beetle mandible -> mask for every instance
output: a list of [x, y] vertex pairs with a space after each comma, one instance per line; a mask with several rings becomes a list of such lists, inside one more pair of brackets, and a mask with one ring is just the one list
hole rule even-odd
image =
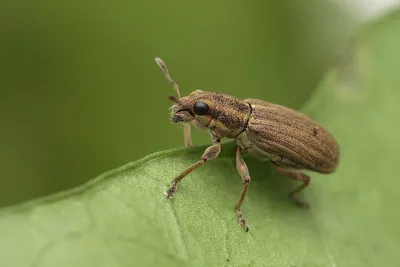
[[305, 207], [309, 206], [298, 198], [299, 193], [309, 185], [310, 177], [299, 170], [308, 170], [323, 173], [332, 173], [338, 165], [339, 155], [339, 147], [333, 136], [320, 125], [305, 115], [290, 108], [256, 99], [240, 99], [226, 94], [196, 90], [184, 97], [180, 96], [179, 87], [171, 77], [165, 64], [160, 58], [155, 58], [156, 62], [164, 73], [168, 81], [173, 85], [178, 97], [172, 96], [168, 98], [174, 102], [171, 118], [173, 123], [184, 123], [184, 140], [185, 146], [191, 146], [190, 123], [199, 128], [209, 130], [213, 144], [207, 148], [199, 160], [185, 170], [174, 179], [171, 186], [166, 192], [166, 198], [170, 199], [174, 194], [179, 184], [184, 177], [206, 162], [217, 158], [221, 150], [221, 138], [235, 139], [237, 144], [236, 155], [236, 167], [243, 183], [243, 189], [235, 206], [238, 222], [245, 231], [250, 230], [244, 218], [241, 208], [249, 186], [250, 178], [247, 166], [242, 157], [242, 153], [246, 152], [262, 160], [270, 161], [277, 171], [295, 180], [303, 183], [288, 195], [298, 205]]

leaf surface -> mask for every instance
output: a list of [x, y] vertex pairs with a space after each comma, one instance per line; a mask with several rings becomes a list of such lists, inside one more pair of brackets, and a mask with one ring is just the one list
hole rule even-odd
[[358, 35], [338, 65], [328, 73], [304, 110], [333, 133], [342, 148], [339, 170], [330, 175], [310, 173], [312, 180], [311, 185], [301, 196], [311, 204], [311, 210], [298, 209], [286, 198], [287, 194], [297, 184], [283, 177], [267, 164], [245, 156], [251, 175], [250, 189], [243, 206], [243, 212], [250, 225], [250, 233], [243, 232], [236, 222], [234, 206], [242, 188], [241, 179], [234, 168], [234, 143], [224, 144], [222, 153], [218, 159], [203, 166], [185, 178], [171, 201], [166, 201], [164, 194], [174, 176], [198, 159], [206, 147], [178, 149], [152, 154], [140, 160], [104, 174], [79, 188], [5, 209], [0, 212], [0, 266], [176, 266], [363, 266], [395, 266], [399, 261], [400, 234], [398, 209], [400, 180], [397, 173], [400, 147], [400, 105], [400, 60], [398, 52], [400, 45], [400, 14], [393, 14], [364, 28]]

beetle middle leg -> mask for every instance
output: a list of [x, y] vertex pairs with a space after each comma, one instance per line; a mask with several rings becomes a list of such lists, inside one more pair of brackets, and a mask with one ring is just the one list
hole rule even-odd
[[303, 184], [299, 186], [289, 194], [289, 197], [294, 200], [296, 204], [303, 207], [308, 208], [309, 206], [306, 202], [302, 201], [298, 198], [299, 193], [302, 191], [309, 185], [310, 181], [310, 177], [307, 175], [299, 171], [289, 170], [276, 164], [277, 163], [272, 162], [273, 165], [277, 170], [279, 172], [282, 174], [287, 176], [293, 180], [299, 181], [303, 182]]
[[221, 150], [221, 146], [220, 141], [221, 140], [217, 139], [212, 146], [208, 147], [203, 154], [200, 160], [193, 164], [184, 171], [174, 179], [171, 186], [166, 192], [166, 198], [169, 199], [172, 197], [176, 190], [181, 180], [187, 175], [205, 163], [210, 160], [214, 160], [219, 154]]
[[236, 155], [236, 167], [238, 172], [242, 179], [243, 184], [243, 188], [239, 199], [236, 204], [235, 209], [236, 207], [237, 218], [240, 226], [247, 232], [249, 228], [243, 216], [242, 209], [241, 211], [241, 206], [243, 202], [247, 192], [249, 185], [250, 181], [250, 177], [249, 173], [248, 168], [242, 157], [241, 152], [241, 148], [237, 146]]

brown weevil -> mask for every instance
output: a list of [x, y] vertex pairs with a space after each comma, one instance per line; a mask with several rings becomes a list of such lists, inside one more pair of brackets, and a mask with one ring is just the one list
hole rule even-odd
[[172, 197], [182, 179], [197, 168], [210, 160], [216, 159], [221, 150], [220, 139], [225, 138], [235, 139], [237, 144], [236, 155], [236, 167], [243, 183], [243, 188], [235, 207], [239, 225], [248, 232], [248, 226], [243, 216], [241, 206], [248, 190], [250, 179], [248, 168], [242, 157], [242, 153], [246, 152], [262, 160], [269, 161], [278, 171], [294, 180], [302, 182], [303, 183], [288, 195], [298, 205], [307, 207], [307, 204], [298, 199], [298, 194], [310, 184], [310, 177], [299, 170], [308, 170], [323, 173], [331, 173], [337, 168], [339, 157], [339, 147], [332, 135], [321, 126], [305, 115], [286, 107], [256, 99], [241, 99], [225, 94], [195, 90], [187, 96], [181, 98], [178, 86], [171, 77], [165, 64], [160, 58], [155, 58], [156, 62], [164, 73], [168, 81], [173, 85], [178, 97], [172, 96], [168, 98], [174, 102], [171, 118], [173, 123], [184, 123], [184, 140], [185, 146], [191, 146], [190, 123], [198, 127], [209, 131], [213, 144], [207, 148], [199, 160], [185, 170], [174, 179], [171, 186], [166, 192], [167, 200]]

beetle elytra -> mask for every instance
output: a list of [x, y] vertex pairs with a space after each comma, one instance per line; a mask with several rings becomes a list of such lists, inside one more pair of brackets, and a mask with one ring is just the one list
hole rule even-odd
[[288, 195], [297, 205], [308, 206], [298, 198], [299, 193], [309, 185], [311, 178], [300, 170], [308, 170], [323, 173], [331, 173], [337, 168], [339, 157], [339, 147], [333, 136], [320, 125], [305, 115], [301, 113], [286, 107], [256, 99], [241, 99], [225, 94], [195, 90], [187, 96], [181, 98], [178, 86], [171, 77], [164, 62], [159, 58], [155, 58], [156, 62], [164, 73], [168, 81], [173, 85], [178, 97], [172, 96], [168, 98], [174, 102], [171, 117], [172, 123], [184, 123], [184, 140], [185, 146], [191, 146], [190, 124], [209, 131], [213, 144], [207, 148], [199, 160], [190, 166], [174, 179], [171, 186], [166, 192], [167, 200], [173, 196], [179, 184], [184, 177], [208, 161], [217, 158], [221, 150], [220, 139], [225, 138], [235, 139], [237, 144], [236, 155], [236, 167], [243, 183], [243, 188], [235, 207], [238, 223], [244, 230], [248, 231], [248, 225], [244, 219], [241, 207], [249, 187], [250, 179], [248, 168], [242, 157], [242, 153], [246, 152], [262, 160], [269, 161], [278, 171], [294, 180], [302, 182], [303, 183]]

